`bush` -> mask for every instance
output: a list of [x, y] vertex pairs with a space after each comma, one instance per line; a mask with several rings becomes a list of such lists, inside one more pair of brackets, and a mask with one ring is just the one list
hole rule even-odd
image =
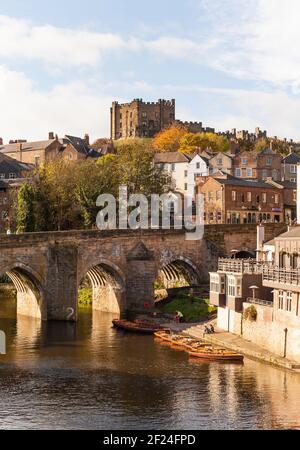
[[255, 306], [252, 305], [246, 309], [244, 313], [244, 319], [249, 321], [254, 322], [257, 320], [257, 311], [255, 307]]
[[78, 290], [78, 305], [81, 307], [91, 306], [92, 304], [92, 289], [84, 288]]

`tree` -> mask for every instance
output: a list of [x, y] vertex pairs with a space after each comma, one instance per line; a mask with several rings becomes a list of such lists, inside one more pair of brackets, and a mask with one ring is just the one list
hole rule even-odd
[[157, 152], [174, 152], [179, 150], [180, 146], [180, 140], [187, 132], [186, 128], [181, 125], [173, 125], [157, 134], [154, 138], [152, 142], [153, 149]]
[[17, 206], [17, 215], [16, 219], [17, 223], [17, 230], [22, 233], [27, 232], [31, 232], [35, 231], [34, 203], [35, 197], [35, 193], [33, 187], [30, 183], [24, 183], [21, 187], [18, 193]]
[[214, 133], [207, 133], [203, 132], [201, 133], [185, 133], [180, 139], [179, 145], [180, 143], [179, 151], [185, 153], [191, 154], [196, 152], [199, 149], [205, 150], [207, 148], [215, 152], [223, 152], [228, 151], [230, 147], [230, 143], [228, 139], [224, 136], [220, 136]]

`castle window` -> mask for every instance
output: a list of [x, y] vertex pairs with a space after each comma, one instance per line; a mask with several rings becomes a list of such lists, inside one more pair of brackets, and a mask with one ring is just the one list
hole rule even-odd
[[159, 113], [157, 112], [155, 112], [155, 118], [159, 118]]
[[147, 118], [147, 113], [146, 112], [142, 112], [142, 118]]
[[142, 124], [143, 127], [146, 127], [147, 126], [147, 122], [145, 121], [143, 121]]

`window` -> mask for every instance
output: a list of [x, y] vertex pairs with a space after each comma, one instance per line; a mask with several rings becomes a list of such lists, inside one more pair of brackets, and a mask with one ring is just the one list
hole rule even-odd
[[197, 162], [196, 165], [196, 169], [200, 169], [200, 162]]
[[8, 216], [8, 212], [6, 211], [2, 211], [1, 218], [2, 216], [2, 220], [6, 219]]
[[241, 158], [241, 164], [244, 166], [246, 166], [247, 162], [247, 158]]
[[218, 158], [220, 159], [217, 159], [217, 165], [222, 165], [223, 161], [222, 162], [222, 158]]
[[175, 170], [175, 164], [173, 164], [175, 163], [171, 164], [171, 171], [174, 172]]
[[217, 221], [220, 222], [221, 222], [222, 218], [222, 215], [220, 211], [218, 211], [217, 214]]
[[292, 310], [292, 292], [287, 292], [286, 299], [286, 310], [289, 312], [293, 311]]
[[260, 201], [260, 197], [258, 194], [256, 197], [256, 202], [259, 203]]
[[219, 293], [220, 288], [219, 281], [219, 275], [217, 274], [211, 274], [210, 277], [210, 289], [212, 292]]
[[276, 193], [274, 197], [274, 201], [277, 205], [279, 202], [279, 195], [277, 194]]
[[232, 201], [236, 201], [236, 191], [232, 191]]
[[266, 180], [267, 176], [267, 170], [263, 170], [262, 173], [262, 179], [265, 180]]
[[279, 310], [283, 310], [284, 306], [284, 293], [283, 291], [279, 291], [278, 300], [278, 308]]
[[266, 193], [262, 193], [262, 202], [265, 203], [267, 202], [267, 194]]
[[185, 183], [184, 186], [184, 190], [187, 191], [188, 187], [187, 183]]
[[9, 175], [9, 179], [16, 179], [17, 178], [15, 173], [10, 173]]
[[247, 201], [250, 202], [252, 201], [252, 196], [251, 192], [247, 192]]
[[142, 118], [147, 118], [147, 113], [146, 112], [142, 112]]
[[231, 276], [229, 276], [228, 279], [228, 287], [227, 294], [230, 296], [236, 296], [236, 282], [235, 277]]
[[297, 190], [293, 190], [293, 201], [297, 201]]
[[186, 169], [184, 172], [184, 177], [187, 177], [188, 175], [188, 171]]
[[270, 156], [266, 158], [266, 165], [271, 166], [273, 161], [273, 158]]
[[123, 126], [122, 122], [120, 122], [120, 128], [124, 127]]
[[241, 177], [241, 169], [240, 168], [236, 168], [235, 171], [235, 176], [237, 177]]
[[143, 121], [142, 124], [143, 127], [146, 127], [147, 126], [147, 122], [145, 121]]
[[210, 221], [213, 221], [214, 219], [214, 213], [212, 212], [211, 211], [209, 215]]
[[0, 179], [5, 179], [5, 174], [4, 173], [0, 173]]
[[295, 183], [296, 182], [296, 178], [292, 178], [291, 177], [290, 182]]
[[272, 172], [272, 177], [274, 181], [277, 181], [278, 177], [278, 173], [276, 169], [275, 168]]
[[290, 173], [296, 174], [297, 169], [296, 166], [297, 165], [290, 165]]
[[246, 171], [246, 177], [252, 177], [252, 168], [247, 168]]
[[9, 198], [5, 197], [3, 199], [3, 205], [7, 204], [8, 203], [8, 199]]

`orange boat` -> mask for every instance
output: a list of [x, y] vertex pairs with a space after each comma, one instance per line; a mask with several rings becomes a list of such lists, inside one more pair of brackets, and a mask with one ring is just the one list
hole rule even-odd
[[243, 355], [225, 349], [219, 348], [202, 348], [204, 349], [200, 349], [193, 351], [188, 351], [189, 355], [193, 357], [200, 358], [208, 360], [232, 361], [243, 361]]
[[112, 322], [115, 327], [128, 331], [137, 333], [146, 334], [153, 334], [159, 330], [161, 330], [161, 326], [152, 325], [144, 323], [139, 323], [123, 320], [118, 320], [116, 319], [112, 321]]

